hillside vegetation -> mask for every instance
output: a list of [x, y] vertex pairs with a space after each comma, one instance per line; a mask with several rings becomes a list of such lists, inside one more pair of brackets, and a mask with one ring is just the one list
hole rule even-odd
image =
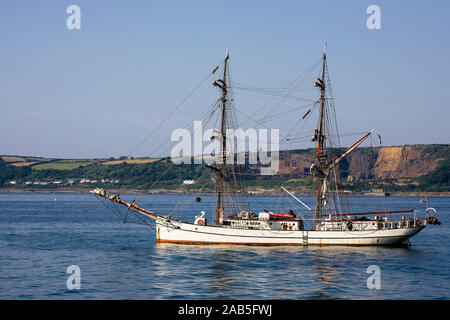
[[[130, 159], [125, 157], [104, 159], [56, 159], [6, 155], [0, 157], [0, 188], [32, 189], [79, 188], [89, 189], [97, 187], [145, 190], [159, 189], [187, 191], [209, 191], [213, 189], [211, 172], [202, 165], [174, 165], [169, 158], [157, 159], [144, 158]], [[408, 145], [394, 147], [358, 148], [339, 164], [342, 189], [352, 191], [371, 190], [421, 192], [450, 192], [450, 145]], [[309, 169], [315, 158], [315, 149], [281, 151], [280, 155], [280, 166], [278, 174], [273, 176], [261, 176], [257, 167], [247, 165], [240, 168], [249, 190], [273, 189], [283, 185], [299, 191], [312, 191], [314, 181]]]

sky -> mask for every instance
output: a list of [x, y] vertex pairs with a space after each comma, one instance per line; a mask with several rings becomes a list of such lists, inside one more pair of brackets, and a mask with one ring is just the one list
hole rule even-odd
[[[449, 21], [450, 1], [328, 1], [213, 1], [107, 1], [50, 1], [0, 1], [0, 154], [65, 158], [90, 158], [158, 155], [151, 152], [169, 138], [173, 130], [191, 116], [196, 114], [218, 97], [218, 92], [209, 84], [183, 106], [149, 138], [144, 140], [158, 125], [224, 57], [226, 48], [230, 49], [230, 67], [233, 81], [247, 85], [268, 86], [291, 81], [308, 69], [321, 58], [324, 42], [328, 42], [327, 57], [340, 133], [355, 133], [377, 128], [385, 145], [450, 143]], [[252, 101], [249, 96], [236, 92], [234, 99], [235, 106], [249, 115], [256, 111], [261, 101]], [[68, 30], [66, 8], [74, 3], [81, 9], [81, 29]], [[369, 30], [366, 25], [368, 5], [379, 5], [381, 12], [381, 29]], [[290, 118], [273, 125], [291, 127], [297, 122]], [[281, 106], [279, 112], [295, 107], [294, 102]], [[306, 142], [293, 146], [297, 148], [313, 147]], [[353, 137], [340, 141], [344, 145], [352, 143]]]

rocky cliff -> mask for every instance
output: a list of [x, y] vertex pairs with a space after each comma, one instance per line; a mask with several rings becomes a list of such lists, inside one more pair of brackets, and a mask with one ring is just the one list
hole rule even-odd
[[[407, 145], [405, 146], [395, 146], [371, 148], [360, 148], [355, 150], [344, 160], [340, 164], [340, 169], [342, 176], [348, 180], [357, 182], [367, 180], [382, 180], [394, 178], [414, 178], [426, 175], [434, 171], [438, 166], [440, 162], [450, 156], [450, 145]], [[282, 153], [280, 164], [280, 176], [303, 177], [309, 176], [309, 169], [314, 160], [315, 156], [313, 148], [306, 150], [298, 150]]]

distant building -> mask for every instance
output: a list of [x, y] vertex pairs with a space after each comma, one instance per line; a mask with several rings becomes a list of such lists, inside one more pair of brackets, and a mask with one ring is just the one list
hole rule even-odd
[[195, 184], [195, 180], [185, 180], [184, 179], [183, 184], [190, 185]]
[[48, 183], [49, 182], [35, 181], [32, 183], [35, 185], [47, 185]]
[[9, 181], [10, 184], [14, 184], [14, 186], [17, 182], [14, 180]]

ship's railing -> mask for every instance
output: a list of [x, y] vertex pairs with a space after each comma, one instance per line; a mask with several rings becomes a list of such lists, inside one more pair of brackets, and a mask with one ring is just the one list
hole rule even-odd
[[[390, 217], [386, 216], [382, 217], [376, 217], [360, 220], [356, 217], [352, 218], [343, 216], [342, 217], [326, 218], [319, 220], [318, 223], [320, 230], [326, 230], [343, 231], [348, 230], [361, 231], [394, 229], [405, 228], [411, 228], [421, 226], [425, 224], [425, 220], [418, 218], [415, 213], [412, 217], [408, 218], [404, 217], [394, 220]], [[295, 219], [280, 219], [260, 220], [268, 223], [275, 221], [281, 222], [286, 221], [301, 221], [302, 230], [310, 230], [314, 225], [315, 220], [312, 218], [297, 218]], [[266, 227], [270, 228], [269, 224], [252, 225], [233, 223], [228, 223], [224, 220], [224, 226], [239, 229], [264, 229]], [[241, 219], [247, 221], [261, 221], [257, 218]]]
[[325, 229], [328, 230], [379, 230], [388, 229], [411, 228], [422, 226], [426, 224], [426, 220], [418, 217], [414, 211], [413, 216], [408, 218], [403, 216], [398, 220], [394, 220], [390, 217], [376, 217], [368, 219], [361, 220], [356, 218], [344, 217], [340, 219], [333, 219], [327, 218], [319, 220], [319, 225], [321, 230]]

